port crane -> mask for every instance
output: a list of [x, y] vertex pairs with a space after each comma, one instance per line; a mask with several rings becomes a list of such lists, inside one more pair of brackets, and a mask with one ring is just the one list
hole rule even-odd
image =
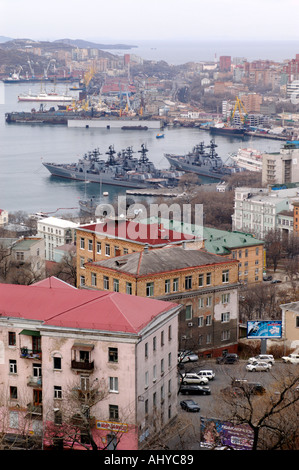
[[243, 125], [245, 124], [246, 118], [248, 113], [244, 105], [241, 100], [237, 97], [236, 96], [236, 100], [235, 105], [233, 111], [231, 115], [231, 122], [233, 121], [235, 114], [235, 113], [238, 108], [240, 119]]

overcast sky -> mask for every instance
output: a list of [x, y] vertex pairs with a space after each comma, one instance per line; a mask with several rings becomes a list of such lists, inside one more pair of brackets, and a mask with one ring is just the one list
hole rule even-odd
[[107, 42], [124, 41], [136, 42], [140, 40], [210, 40], [225, 39], [246, 40], [250, 39], [275, 40], [299, 40], [298, 14], [299, 10], [299, 0], [152, 0], [50, 0], [46, 2], [42, 0], [0, 0], [0, 35], [16, 38], [25, 38], [51, 40], [63, 38], [82, 39]]

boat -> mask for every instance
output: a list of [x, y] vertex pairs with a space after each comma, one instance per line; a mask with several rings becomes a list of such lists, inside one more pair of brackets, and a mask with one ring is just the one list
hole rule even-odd
[[140, 189], [152, 187], [168, 187], [177, 185], [179, 179], [182, 174], [177, 171], [164, 170], [156, 169], [154, 165], [147, 156], [148, 149], [142, 143], [141, 148], [138, 152], [141, 153], [140, 158], [133, 157], [133, 151], [132, 147], [128, 147], [117, 154], [112, 145], [106, 153], [108, 156], [107, 160], [100, 159], [99, 148], [85, 154], [77, 163], [51, 163], [43, 162], [43, 164], [52, 175], [57, 177], [80, 181], [132, 188], [138, 188]]
[[30, 90], [29, 93], [25, 94], [26, 93], [18, 95], [18, 101], [23, 102], [70, 102], [74, 100], [75, 99], [71, 96], [65, 95], [64, 94], [52, 93], [41, 92], [37, 94], [32, 94]]
[[218, 123], [216, 123], [213, 127], [213, 125], [209, 127], [209, 130], [211, 134], [216, 135], [225, 135], [230, 136], [243, 137], [245, 133], [245, 128], [241, 127], [233, 126], [229, 126], [222, 122]]
[[[172, 167], [186, 172], [190, 172], [217, 180], [222, 179], [224, 175], [229, 175], [237, 171], [237, 167], [225, 165], [222, 160], [215, 151], [216, 145], [214, 140], [212, 139], [207, 147], [203, 142], [193, 147], [192, 151], [185, 155], [181, 155], [163, 154]], [[210, 149], [207, 153], [206, 149]]]
[[158, 133], [156, 136], [157, 139], [162, 138], [164, 138], [164, 134]]
[[249, 148], [240, 148], [236, 154], [230, 154], [230, 157], [236, 164], [240, 169], [258, 172], [262, 172], [262, 161], [263, 161], [261, 152], [255, 149]]

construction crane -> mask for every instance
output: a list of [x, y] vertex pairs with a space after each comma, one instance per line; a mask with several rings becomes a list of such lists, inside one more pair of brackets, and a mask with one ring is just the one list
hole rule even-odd
[[238, 108], [240, 119], [243, 125], [245, 124], [246, 118], [248, 113], [247, 112], [244, 105], [241, 100], [237, 97], [236, 96], [236, 100], [235, 105], [233, 111], [231, 115], [231, 122], [233, 121], [235, 114], [235, 113]]

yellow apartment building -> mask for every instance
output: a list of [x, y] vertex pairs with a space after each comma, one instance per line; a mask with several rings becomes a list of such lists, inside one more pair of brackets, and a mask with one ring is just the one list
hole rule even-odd
[[231, 258], [208, 253], [201, 249], [189, 249], [193, 245], [185, 244], [180, 246], [170, 245], [161, 248], [151, 249], [147, 246], [143, 249], [120, 256], [85, 263], [84, 270], [84, 284], [86, 288], [112, 291], [175, 302], [184, 305], [179, 315], [179, 341], [180, 347], [195, 350], [202, 356], [211, 357], [220, 355], [223, 351], [236, 353], [238, 337], [238, 261]]

